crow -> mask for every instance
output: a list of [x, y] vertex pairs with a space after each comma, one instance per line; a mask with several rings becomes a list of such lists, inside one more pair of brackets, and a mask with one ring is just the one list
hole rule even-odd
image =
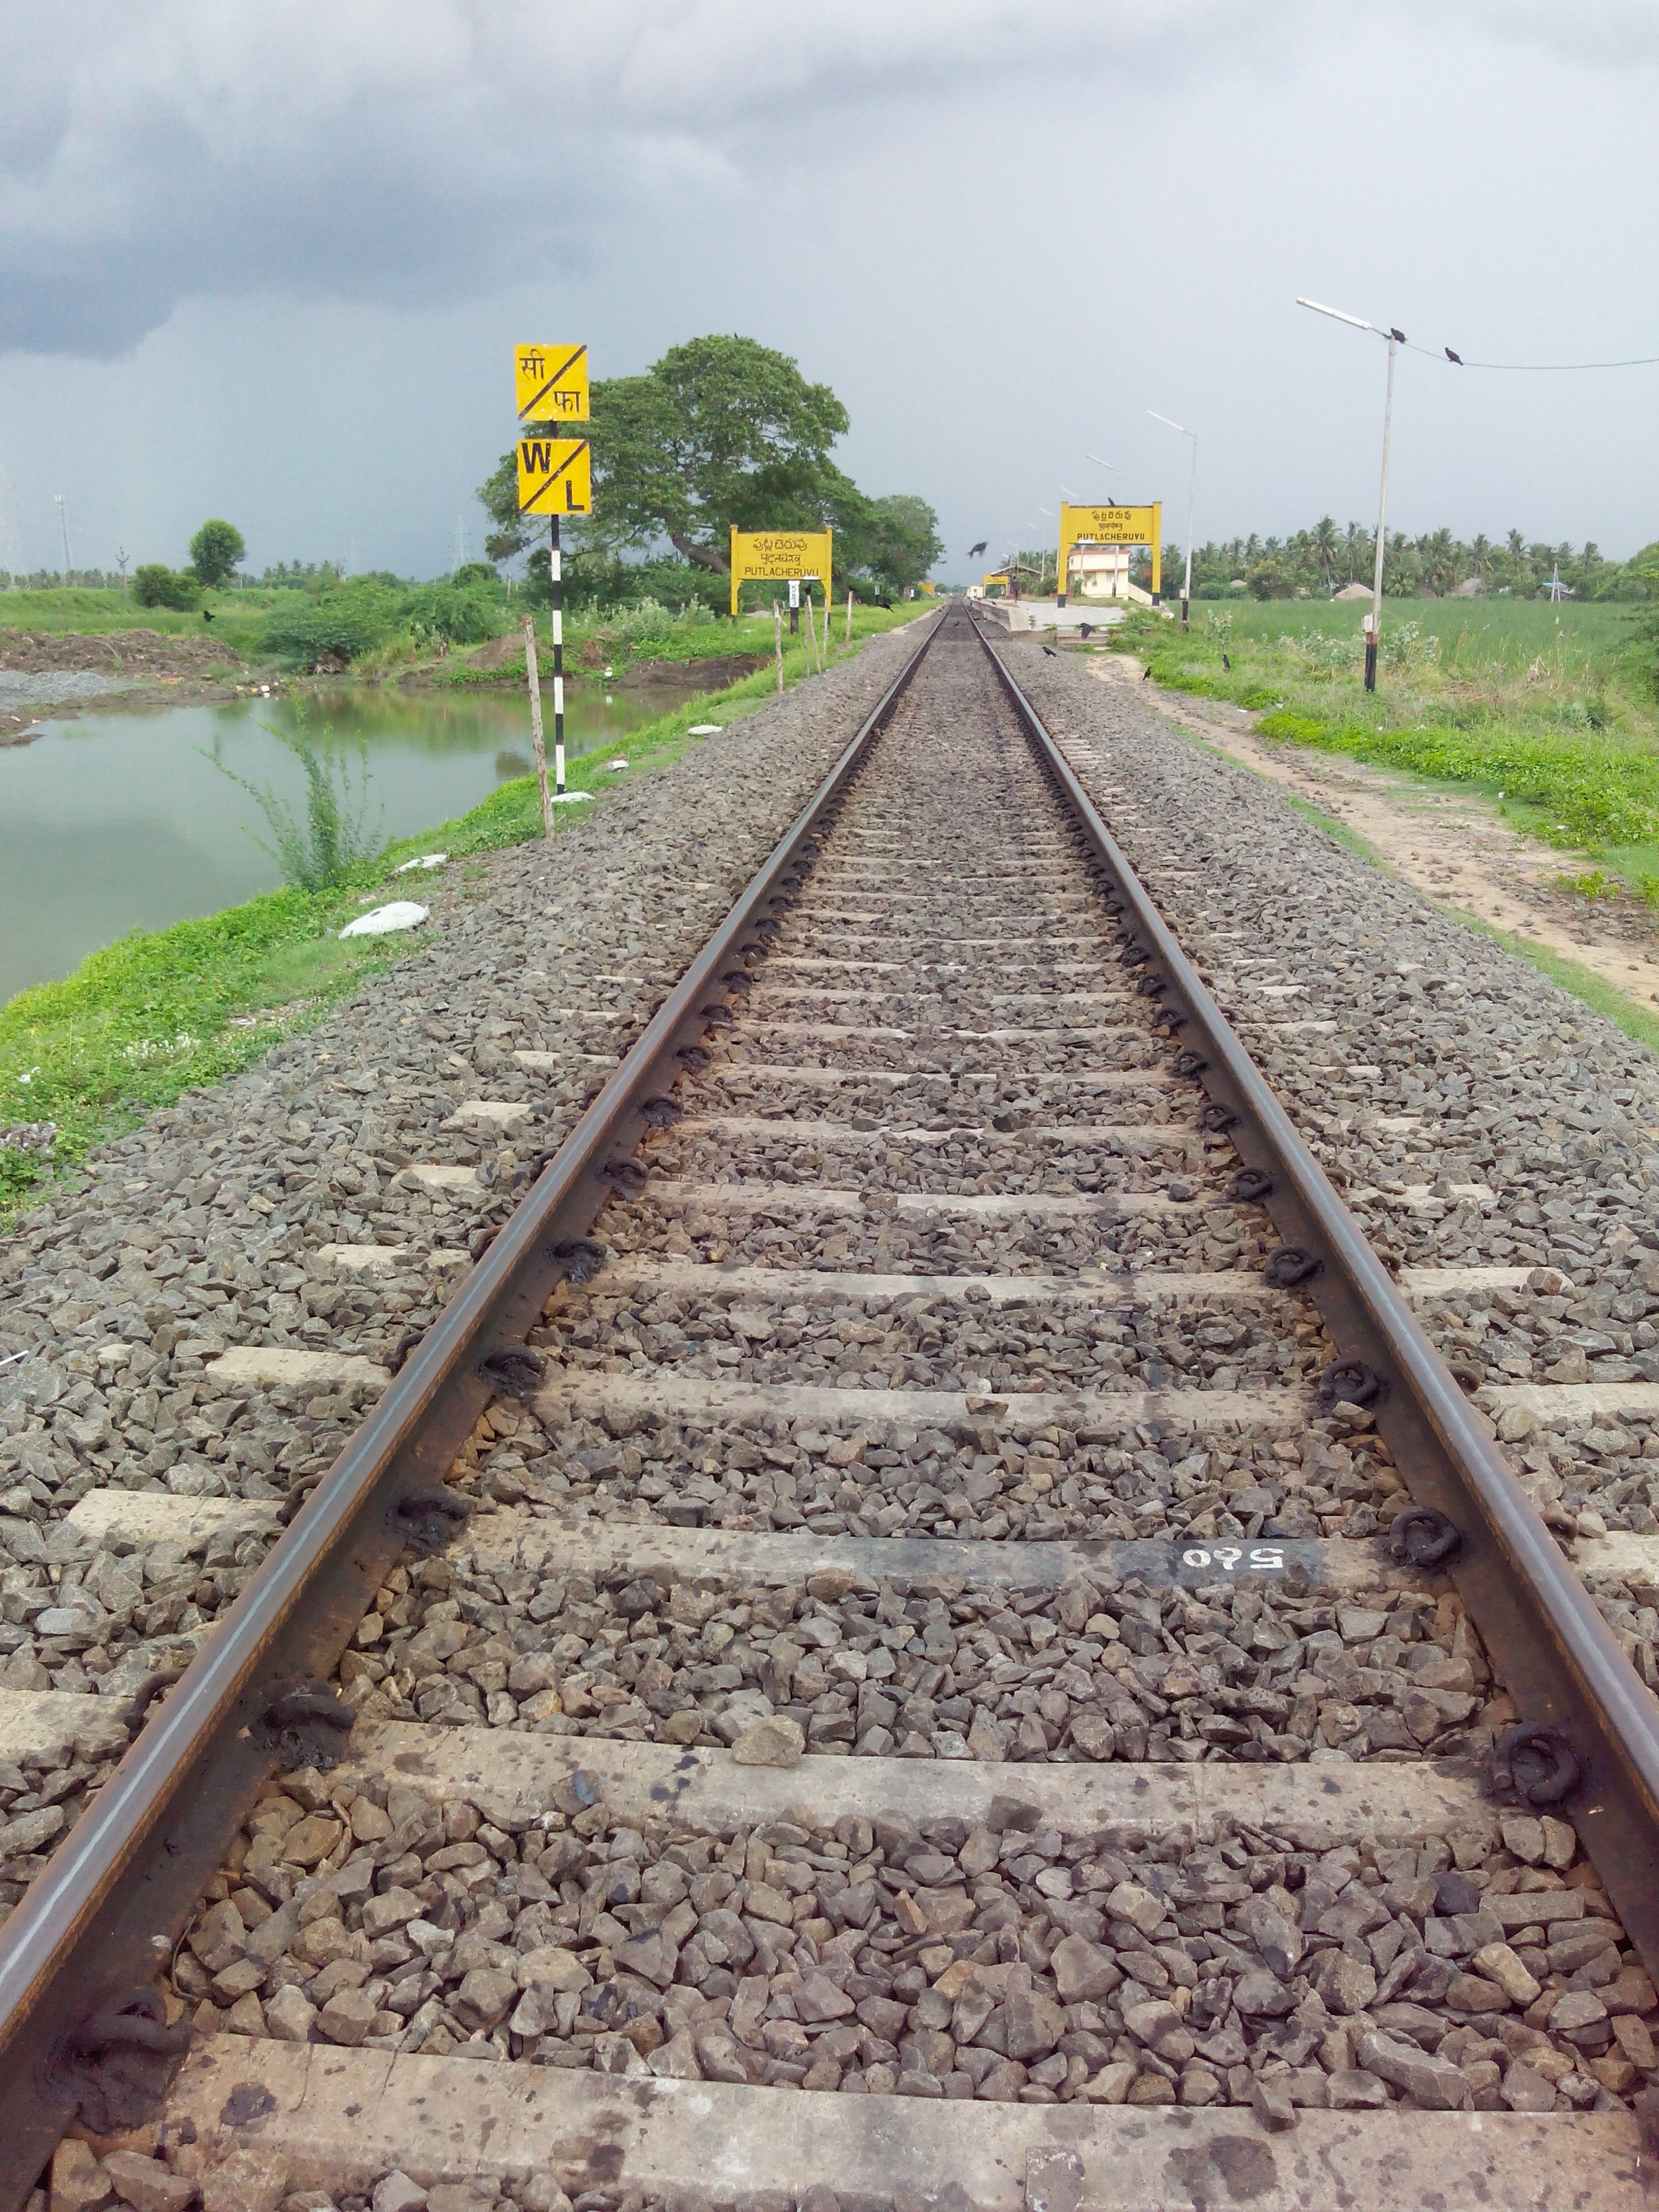
[[1152, 672], [1149, 665], [1143, 672], [1142, 681], [1150, 680]]
[[984, 554], [987, 549], [987, 541], [981, 541], [968, 549], [967, 558], [972, 558], [977, 556]]
[[1057, 657], [1054, 648], [1044, 645], [1042, 648], [1042, 652], [1049, 657]]
[[1224, 670], [1231, 672], [1231, 657], [1224, 651], [1222, 657], [1223, 660]]
[[203, 610], [203, 619], [204, 623], [211, 623], [215, 618], [212, 613], [206, 610]]
[[1448, 361], [1457, 365], [1463, 365], [1461, 356], [1447, 346], [1443, 349]]
[[1079, 634], [1084, 640], [1089, 638], [1097, 626], [1085, 623], [1079, 625]]

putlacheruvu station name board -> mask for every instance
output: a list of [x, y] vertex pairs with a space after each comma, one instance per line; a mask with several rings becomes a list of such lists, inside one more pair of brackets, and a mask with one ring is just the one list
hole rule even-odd
[[817, 580], [823, 588], [826, 610], [832, 598], [831, 579], [833, 530], [817, 532], [790, 531], [744, 532], [733, 529], [731, 533], [731, 614], [738, 614], [740, 586], [746, 580]]
[[1058, 604], [1066, 605], [1070, 556], [1076, 546], [1085, 544], [1111, 547], [1148, 546], [1151, 556], [1151, 597], [1158, 604], [1161, 591], [1161, 501], [1144, 505], [1079, 505], [1063, 501], [1060, 508], [1058, 565]]

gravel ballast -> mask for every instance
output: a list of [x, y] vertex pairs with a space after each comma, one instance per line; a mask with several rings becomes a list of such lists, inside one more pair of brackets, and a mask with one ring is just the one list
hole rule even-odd
[[[402, 1338], [430, 1324], [481, 1232], [500, 1222], [737, 896], [915, 647], [913, 635], [874, 640], [852, 661], [708, 739], [678, 765], [609, 796], [578, 833], [501, 854], [472, 892], [423, 877], [435, 913], [430, 941], [359, 999], [228, 1085], [187, 1096], [92, 1163], [84, 1190], [57, 1198], [25, 1219], [0, 1255], [0, 1690], [106, 1691], [118, 1714], [148, 1677], [177, 1672], [265, 1546], [262, 1536], [135, 1547], [116, 1537], [95, 1545], [59, 1523], [82, 1495], [110, 1484], [192, 1497], [277, 1500], [331, 1465]], [[31, 1751], [54, 1778], [49, 1806], [29, 1776], [0, 1773], [0, 1910], [9, 1905], [83, 1801], [92, 1772], [60, 1735]], [[337, 1385], [216, 1384], [210, 1364], [228, 1345], [334, 1352], [368, 1362], [368, 1372]], [[460, 1164], [474, 1172], [462, 1188], [428, 1188], [404, 1175], [414, 1163]], [[507, 1128], [466, 1115], [468, 1102], [504, 1093], [526, 1112]], [[329, 1247], [386, 1247], [390, 1270], [343, 1267]], [[519, 1049], [540, 1055], [534, 1072], [510, 1058]]]
[[[1659, 2069], [1649, 2031], [1659, 2002], [1565, 1820], [1500, 1815], [1406, 1846], [1310, 1849], [1228, 1814], [1201, 1840], [1044, 1825], [1057, 1769], [1215, 1765], [1224, 1795], [1262, 1761], [1319, 1790], [1355, 1765], [1489, 1761], [1516, 1713], [1451, 1589], [1390, 1562], [1387, 1533], [1409, 1501], [1370, 1415], [1317, 1389], [1335, 1351], [1313, 1306], [1261, 1273], [1273, 1230], [1199, 1108], [1097, 903], [1090, 863], [969, 641], [941, 647], [822, 837], [802, 897], [762, 927], [768, 947], [594, 1226], [611, 1268], [562, 1285], [530, 1335], [546, 1371], [524, 1399], [498, 1401], [449, 1471], [482, 1509], [446, 1554], [399, 1566], [337, 1672], [366, 1723], [659, 1747], [802, 1773], [802, 1801], [769, 1826], [700, 1829], [596, 1803], [580, 1775], [534, 1815], [493, 1796], [429, 1802], [409, 1778], [308, 1771], [270, 1786], [177, 1954], [172, 1988], [204, 2033], [786, 2089], [1018, 2102], [1249, 2106], [1264, 2128], [1293, 2126], [1298, 2109], [1618, 2112]], [[61, 1519], [88, 1490], [114, 1482], [269, 1510], [324, 1468], [901, 661], [887, 646], [623, 795], [559, 849], [550, 895], [534, 848], [507, 856], [478, 903], [439, 903], [442, 935], [351, 1011], [118, 1149], [85, 1198], [27, 1225], [0, 1328], [36, 1354], [0, 1374], [0, 1684], [124, 1693], [187, 1658], [270, 1540], [235, 1522], [184, 1542], [101, 1539]], [[1640, 1050], [1496, 948], [1381, 878], [1238, 773], [1055, 656], [1014, 650], [1020, 680], [1376, 1243], [1398, 1267], [1507, 1267], [1511, 1285], [1428, 1297], [1429, 1329], [1476, 1398], [1512, 1383], [1659, 1382], [1658, 1085]], [[1529, 1493], [1567, 1540], [1659, 1530], [1659, 1426], [1486, 1401]], [[17, 1894], [97, 1783], [106, 1750], [68, 1742], [0, 1770], [1, 1907]], [[1259, 1540], [1343, 1538], [1340, 1595], [1301, 1570], [1218, 1575], [1195, 1588], [1116, 1573], [1106, 1547], [1144, 1539], [1209, 1547], [1219, 1567]], [[899, 1761], [974, 1761], [1001, 1776], [979, 1823], [881, 1812]], [[630, 1526], [705, 1530], [704, 1568], [561, 1566], [559, 1529], [601, 1523], [623, 1562]], [[861, 1540], [859, 1569], [721, 1571], [720, 1533]], [[1608, 1583], [1604, 1613], [1651, 1680], [1659, 1585]], [[997, 1577], [988, 1547], [1097, 1545], [1063, 1584]], [[254, 1381], [247, 1355], [316, 1352], [358, 1360], [301, 1382]], [[883, 1571], [888, 1539], [954, 1546], [952, 1571]], [[835, 1820], [815, 1815], [816, 1771], [870, 1793]]]
[[1271, 2122], [1301, 2107], [1573, 2111], [1635, 2086], [1654, 2057], [1642, 2016], [1656, 1999], [1564, 1820], [1508, 1817], [1498, 1849], [1481, 1833], [1313, 1853], [1262, 1832], [1136, 1847], [1105, 1836], [1065, 1838], [1013, 1789], [980, 1825], [882, 1811], [822, 1825], [806, 1805], [768, 1826], [709, 1836], [668, 1820], [633, 1824], [585, 1798], [579, 1776], [536, 1818], [499, 1802], [436, 1803], [397, 1782], [362, 1793], [307, 1769], [275, 1783], [252, 1814], [173, 1969], [173, 1990], [202, 2031], [442, 2055], [483, 2051], [518, 2062], [829, 2092], [1045, 2102], [1250, 2106]]

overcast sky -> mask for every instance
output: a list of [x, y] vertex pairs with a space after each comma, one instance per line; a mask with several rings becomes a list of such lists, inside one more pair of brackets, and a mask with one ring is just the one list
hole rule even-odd
[[[684, 337], [736, 330], [785, 351], [842, 397], [853, 422], [840, 458], [866, 490], [918, 492], [938, 507], [955, 577], [971, 541], [1050, 543], [1060, 495], [1164, 499], [1170, 536], [1184, 527], [1186, 449], [1149, 407], [1200, 431], [1200, 538], [1375, 517], [1384, 363], [1380, 343], [1295, 307], [1302, 292], [1484, 362], [1561, 362], [1659, 354], [1659, 6], [1652, 0], [855, 0], [794, 9], [768, 0], [9, 0], [0, 17], [0, 567], [58, 566], [61, 492], [77, 566], [185, 557], [188, 534], [210, 513], [243, 528], [251, 563], [327, 557], [429, 575], [482, 544], [474, 490], [512, 438], [511, 344], [585, 338], [598, 375], [635, 373]], [[1574, 376], [1464, 372], [1413, 352], [1397, 380], [1391, 525], [1597, 543], [1621, 557], [1659, 536], [1659, 367]]]

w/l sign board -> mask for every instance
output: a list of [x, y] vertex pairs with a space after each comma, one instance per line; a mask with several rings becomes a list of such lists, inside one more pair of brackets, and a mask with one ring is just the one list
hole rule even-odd
[[562, 516], [586, 516], [592, 513], [592, 473], [590, 445], [586, 440], [532, 435], [520, 438], [517, 447], [517, 473], [520, 511], [547, 519]]
[[555, 346], [519, 345], [514, 349], [518, 420], [522, 424], [589, 420], [589, 371], [586, 345], [567, 343]]

